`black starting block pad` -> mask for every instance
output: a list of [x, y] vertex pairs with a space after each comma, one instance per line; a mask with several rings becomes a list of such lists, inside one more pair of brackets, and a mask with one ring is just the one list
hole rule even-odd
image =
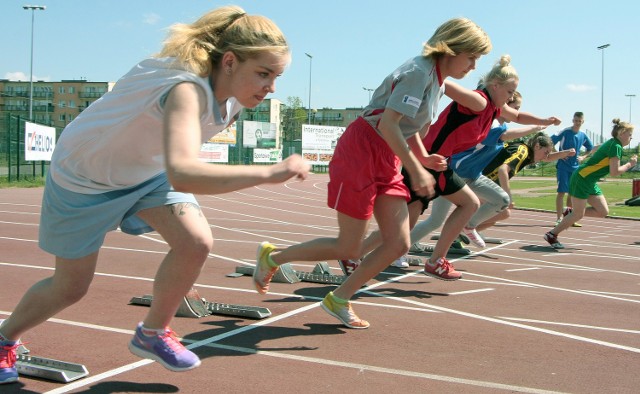
[[[272, 315], [271, 311], [267, 308], [261, 307], [227, 304], [209, 302], [199, 296], [195, 289], [191, 289], [188, 294], [184, 298], [176, 314], [177, 317], [193, 317], [198, 318], [214, 314], [219, 315], [235, 316], [247, 318], [262, 319]], [[153, 295], [144, 295], [140, 297], [133, 297], [128, 304], [133, 305], [151, 306]]]
[[32, 356], [28, 354], [17, 354], [16, 365], [17, 370], [20, 375], [28, 376], [65, 383], [71, 382], [88, 376], [89, 373], [85, 365], [72, 363], [51, 359]]
[[[447, 254], [460, 255], [467, 255], [471, 254], [470, 249], [463, 247], [461, 243], [456, 241], [452, 245], [448, 250]], [[420, 244], [421, 250], [419, 251], [415, 249], [411, 250], [410, 253], [416, 255], [429, 255], [433, 253], [434, 247], [435, 246]]]
[[[327, 262], [322, 262], [315, 265], [313, 272], [295, 271], [288, 262], [281, 265], [272, 279], [273, 282], [288, 283], [294, 283], [302, 281], [315, 283], [334, 284], [342, 284], [347, 277], [343, 275], [336, 275], [330, 274], [331, 270]], [[253, 276], [253, 274], [255, 267], [251, 266], [238, 266], [236, 269], [236, 273], [241, 273], [245, 275]]]

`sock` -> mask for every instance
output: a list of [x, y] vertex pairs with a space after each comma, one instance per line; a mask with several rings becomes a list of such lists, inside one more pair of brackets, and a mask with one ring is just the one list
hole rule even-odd
[[157, 335], [161, 335], [165, 333], [165, 329], [156, 329], [148, 328], [143, 325], [141, 327], [141, 331], [145, 336], [152, 337]]
[[336, 303], [343, 304], [349, 303], [347, 302], [349, 301], [338, 297], [332, 292], [329, 293]]
[[267, 256], [267, 261], [268, 265], [272, 268], [275, 268], [279, 266], [278, 264], [273, 261], [270, 254], [268, 255]]

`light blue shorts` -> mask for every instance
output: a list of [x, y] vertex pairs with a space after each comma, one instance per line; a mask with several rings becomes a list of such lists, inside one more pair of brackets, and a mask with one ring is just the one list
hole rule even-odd
[[98, 194], [83, 194], [70, 191], [59, 186], [48, 175], [43, 197], [39, 230], [39, 246], [45, 251], [59, 257], [70, 259], [81, 258], [97, 251], [102, 245], [107, 232], [120, 228], [125, 233], [136, 235], [154, 231], [149, 225], [135, 214], [140, 211], [149, 208], [180, 203], [191, 203], [198, 205], [194, 195], [174, 191], [165, 174], [165, 172], [135, 187]]

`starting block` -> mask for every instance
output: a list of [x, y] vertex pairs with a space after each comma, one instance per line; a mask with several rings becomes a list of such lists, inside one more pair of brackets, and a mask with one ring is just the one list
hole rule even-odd
[[[262, 319], [271, 316], [271, 312], [268, 308], [251, 306], [225, 304], [209, 302], [199, 296], [196, 290], [192, 288], [184, 298], [176, 313], [176, 317], [193, 317], [198, 318], [214, 314], [221, 315], [234, 316], [257, 319]], [[133, 297], [128, 304], [133, 305], [151, 306], [153, 295], [144, 295], [140, 297]]]
[[327, 262], [322, 262], [317, 264], [311, 272], [306, 272], [296, 271], [296, 274], [301, 281], [316, 283], [330, 284], [334, 284], [339, 285], [343, 283], [347, 276], [341, 275], [335, 275], [331, 274], [331, 270]]
[[[456, 240], [450, 247], [447, 252], [447, 254], [460, 255], [468, 255], [472, 252], [467, 248], [463, 247], [462, 243]], [[430, 254], [433, 253], [434, 247], [435, 246], [420, 244], [421, 250], [411, 249], [410, 253], [418, 255]]]
[[[288, 283], [296, 283], [301, 281], [317, 283], [332, 284], [342, 284], [347, 277], [343, 275], [336, 275], [330, 274], [331, 270], [327, 262], [323, 262], [316, 264], [312, 272], [295, 271], [289, 263], [282, 264], [276, 272], [272, 280], [273, 282]], [[255, 268], [251, 266], [238, 266], [236, 269], [236, 273], [252, 276]]]
[[[283, 283], [296, 283], [301, 281], [297, 275], [296, 271], [292, 267], [290, 263], [286, 263], [279, 266], [277, 270], [272, 279], [272, 282]], [[254, 271], [256, 267], [250, 266], [237, 266], [236, 269], [236, 273], [244, 275], [253, 276]]]
[[17, 353], [16, 366], [17, 370], [20, 375], [29, 376], [65, 383], [77, 380], [87, 376], [89, 373], [85, 365], [72, 363], [51, 359], [32, 356], [26, 353]]

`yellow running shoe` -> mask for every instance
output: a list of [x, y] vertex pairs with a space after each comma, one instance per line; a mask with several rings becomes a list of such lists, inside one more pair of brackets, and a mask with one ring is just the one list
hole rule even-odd
[[371, 325], [365, 320], [360, 319], [353, 311], [350, 302], [342, 303], [336, 301], [334, 297], [333, 292], [329, 292], [322, 301], [321, 306], [327, 313], [341, 321], [346, 327], [356, 329], [365, 329]]
[[269, 260], [269, 254], [277, 248], [268, 242], [265, 241], [260, 244], [257, 250], [256, 264], [253, 275], [253, 279], [256, 290], [261, 294], [265, 294], [268, 292], [271, 279], [279, 267], [277, 265], [273, 267]]

